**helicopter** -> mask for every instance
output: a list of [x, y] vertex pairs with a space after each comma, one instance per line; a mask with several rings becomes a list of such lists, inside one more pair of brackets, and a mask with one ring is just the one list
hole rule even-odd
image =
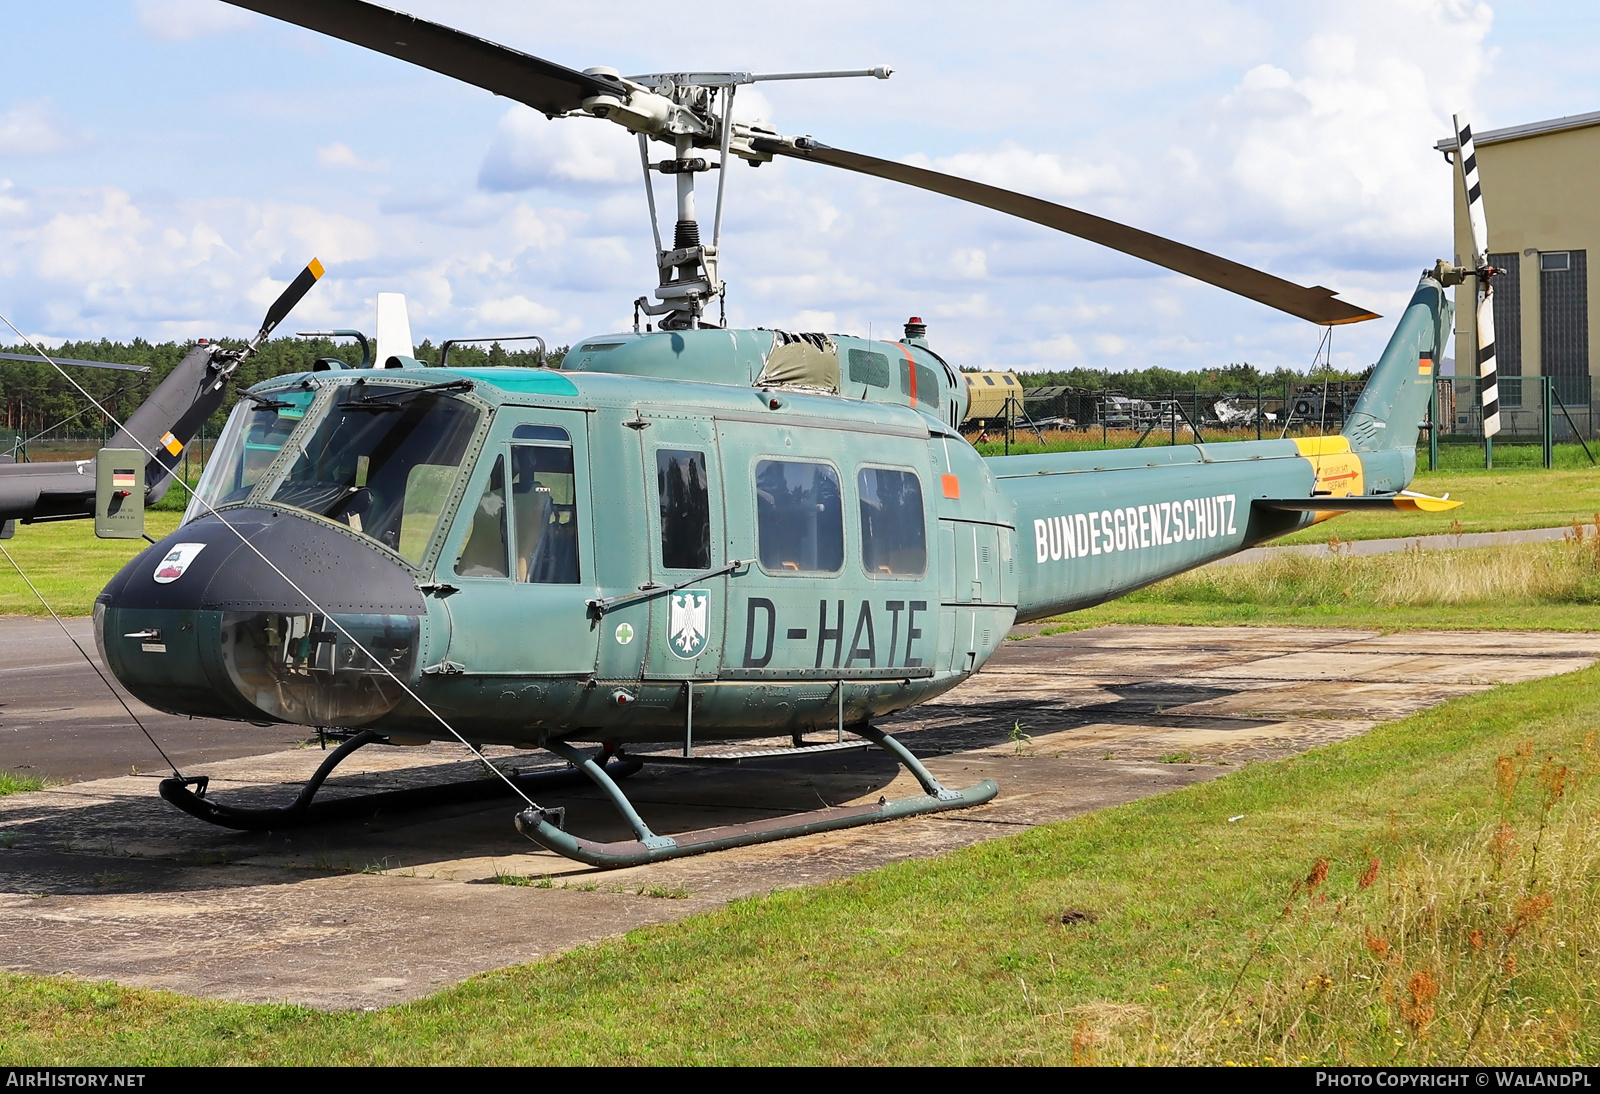
[[[369, 368], [326, 367], [255, 384], [232, 412], [178, 530], [129, 561], [96, 599], [93, 626], [103, 661], [134, 696], [159, 710], [252, 723], [296, 723], [344, 737], [290, 806], [248, 810], [209, 797], [205, 775], [164, 779], [161, 796], [197, 818], [241, 830], [271, 829], [398, 803], [393, 794], [313, 802], [325, 777], [357, 747], [439, 740], [546, 750], [569, 764], [553, 777], [590, 780], [616, 806], [635, 838], [603, 843], [566, 830], [563, 810], [537, 805], [538, 777], [493, 773], [526, 801], [515, 826], [540, 846], [596, 867], [623, 866], [984, 803], [999, 792], [993, 780], [949, 789], [873, 720], [944, 694], [981, 669], [1014, 625], [1095, 605], [1350, 509], [1441, 511], [1460, 503], [1407, 491], [1453, 309], [1446, 290], [1471, 274], [1442, 262], [1424, 272], [1342, 433], [1311, 438], [984, 458], [961, 436], [966, 387], [914, 317], [897, 340], [771, 329], [729, 329], [709, 314], [722, 297], [720, 230], [728, 164], [784, 157], [915, 186], [1091, 240], [1324, 326], [1379, 318], [1320, 286], [1307, 288], [1141, 230], [1021, 194], [733, 120], [736, 88], [765, 79], [891, 75], [887, 68], [821, 73], [678, 72], [625, 77], [611, 68], [576, 70], [361, 0], [234, 0], [236, 5], [387, 54], [561, 117], [600, 118], [637, 134], [656, 247], [658, 285], [634, 302], [634, 328], [577, 341], [558, 368], [429, 367], [394, 323]], [[719, 755], [720, 761], [879, 746], [917, 778], [923, 794], [672, 835], [652, 831], [619, 783], [646, 762], [707, 762], [695, 745], [789, 736], [794, 748]], [[503, 791], [490, 779], [402, 793], [409, 803]], [[696, 212], [695, 177], [718, 170], [717, 205], [708, 240]], [[668, 247], [655, 210], [653, 174], [673, 177], [676, 215]]]

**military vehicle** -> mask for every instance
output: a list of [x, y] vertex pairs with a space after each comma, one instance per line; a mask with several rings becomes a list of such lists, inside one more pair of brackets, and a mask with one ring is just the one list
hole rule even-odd
[[[834, 333], [723, 329], [706, 312], [721, 296], [716, 229], [705, 243], [694, 210], [694, 175], [731, 162], [785, 156], [923, 187], [1105, 243], [1318, 323], [1359, 322], [1373, 313], [1200, 251], [1039, 199], [734, 123], [727, 103], [750, 73], [673, 73], [625, 78], [605, 69], [577, 71], [357, 0], [241, 0], [241, 5], [431, 68], [555, 114], [606, 118], [639, 134], [644, 171], [673, 175], [679, 197], [672, 246], [658, 245], [659, 285], [635, 310], [656, 325], [581, 340], [558, 369], [427, 368], [396, 342], [366, 369], [335, 368], [258, 383], [230, 417], [181, 528], [128, 563], [96, 600], [94, 628], [104, 661], [134, 696], [165, 711], [254, 723], [295, 723], [348, 735], [293, 804], [280, 809], [244, 810], [207, 796], [204, 776], [165, 779], [161, 794], [196, 817], [239, 828], [283, 827], [351, 807], [311, 796], [348, 751], [376, 741], [440, 740], [549, 749], [614, 801], [635, 838], [603, 843], [566, 831], [562, 811], [536, 804], [537, 785], [494, 770], [526, 803], [515, 823], [542, 846], [598, 866], [625, 865], [976, 804], [998, 793], [993, 781], [949, 789], [872, 721], [945, 693], [982, 668], [1014, 624], [1086, 608], [1349, 509], [1445, 509], [1457, 503], [1408, 493], [1435, 360], [1450, 332], [1452, 266], [1425, 271], [1343, 432], [1312, 438], [982, 459], [957, 431], [969, 405], [966, 384], [914, 321], [897, 341]], [[653, 832], [617, 781], [666, 745], [692, 763], [700, 744], [790, 737], [794, 755], [866, 741], [885, 749], [918, 778], [924, 794], [696, 832]], [[671, 158], [651, 163], [648, 141], [670, 144]]]

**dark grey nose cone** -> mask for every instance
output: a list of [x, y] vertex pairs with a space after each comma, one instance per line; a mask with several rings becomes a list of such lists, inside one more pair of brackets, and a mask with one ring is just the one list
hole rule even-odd
[[[243, 508], [226, 510], [225, 519], [257, 549], [252, 551], [218, 516], [205, 516], [186, 525], [142, 553], [120, 571], [101, 594], [102, 601], [119, 608], [230, 611], [270, 609], [286, 612], [313, 612], [313, 601], [330, 613], [421, 614], [426, 609], [411, 573], [371, 546], [328, 525], [278, 511]], [[199, 551], [187, 551], [164, 570], [161, 562], [183, 545], [199, 545]]]
[[191, 522], [132, 560], [96, 599], [96, 634], [104, 661], [127, 688], [147, 704], [175, 713], [334, 727], [359, 727], [391, 711], [405, 696], [398, 682], [413, 678], [424, 637], [426, 608], [412, 574], [373, 546], [324, 524], [272, 510], [237, 509]]

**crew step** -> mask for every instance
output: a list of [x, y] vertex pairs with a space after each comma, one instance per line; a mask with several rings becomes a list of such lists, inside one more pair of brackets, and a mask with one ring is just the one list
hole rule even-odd
[[866, 750], [875, 747], [872, 741], [852, 740], [804, 746], [716, 753], [705, 753], [688, 756], [677, 753], [645, 754], [619, 751], [618, 758], [646, 763], [705, 765], [736, 764], [744, 760], [785, 758], [805, 755]]

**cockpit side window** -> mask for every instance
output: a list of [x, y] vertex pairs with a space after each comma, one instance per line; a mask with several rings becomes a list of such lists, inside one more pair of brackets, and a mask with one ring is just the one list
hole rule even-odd
[[671, 569], [708, 569], [711, 564], [710, 502], [705, 453], [698, 450], [657, 450], [659, 507], [660, 511], [662, 566]]
[[508, 557], [507, 506], [504, 456], [498, 456], [483, 495], [474, 514], [468, 538], [454, 567], [457, 576], [503, 578], [509, 577]]
[[548, 584], [575, 584], [579, 583], [578, 517], [572, 444], [549, 439], [536, 444], [512, 443], [510, 469], [515, 551], [515, 579], [520, 582]]

